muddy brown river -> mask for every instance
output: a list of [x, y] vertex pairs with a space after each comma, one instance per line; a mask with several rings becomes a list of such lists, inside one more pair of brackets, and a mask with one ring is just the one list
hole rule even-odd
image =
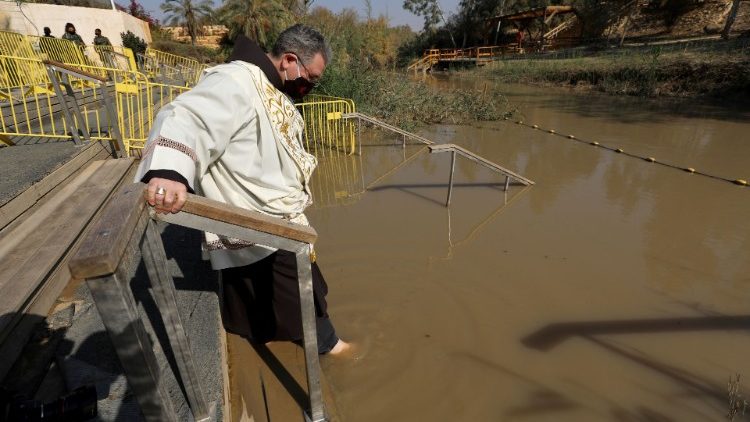
[[[339, 415], [347, 421], [724, 421], [729, 410], [728, 380], [740, 373], [740, 393], [750, 399], [750, 189], [640, 160], [507, 122], [490, 122], [475, 127], [442, 125], [421, 129], [420, 134], [439, 143], [455, 143], [537, 182], [530, 188], [514, 185], [503, 191], [504, 178], [461, 157], [457, 161], [451, 207], [445, 208], [450, 161], [449, 154], [430, 154], [417, 145], [401, 148], [399, 139], [378, 130], [363, 131], [363, 156], [344, 157], [331, 153], [322, 159], [314, 180], [316, 203], [308, 214], [321, 239], [317, 242], [318, 260], [330, 286], [329, 309], [340, 335], [359, 344], [359, 359], [344, 362], [324, 356], [322, 366], [333, 388]], [[728, 107], [583, 94], [561, 89], [503, 86], [503, 90], [525, 122], [730, 179], [750, 179], [750, 112]]]

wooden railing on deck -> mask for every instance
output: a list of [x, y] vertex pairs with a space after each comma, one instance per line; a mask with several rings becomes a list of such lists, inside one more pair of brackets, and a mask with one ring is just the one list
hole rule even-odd
[[144, 184], [138, 183], [123, 187], [107, 206], [70, 263], [71, 273], [78, 278], [85, 279], [143, 413], [148, 421], [176, 421], [177, 414], [162, 379], [155, 355], [136, 307], [129, 281], [137, 266], [139, 250], [153, 288], [154, 298], [164, 322], [190, 408], [196, 421], [212, 420], [212, 414], [206, 402], [193, 359], [190, 344], [177, 311], [174, 282], [167, 269], [167, 258], [154, 219], [178, 225], [289, 251], [296, 253], [301, 304], [310, 409], [305, 409], [306, 418], [316, 422], [326, 420], [321, 390], [310, 257], [311, 244], [318, 237], [314, 229], [190, 194], [181, 212], [175, 214], [157, 215], [144, 201]]

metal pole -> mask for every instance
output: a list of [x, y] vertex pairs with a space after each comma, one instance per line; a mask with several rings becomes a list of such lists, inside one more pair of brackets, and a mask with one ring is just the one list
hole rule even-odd
[[310, 418], [312, 422], [322, 422], [326, 420], [320, 378], [320, 367], [318, 353], [316, 319], [313, 292], [310, 256], [310, 245], [306, 245], [296, 252], [296, 258], [303, 330], [303, 337], [309, 400], [310, 398]]
[[456, 155], [456, 151], [452, 151], [451, 156], [451, 170], [449, 180], [449, 186], [446, 204], [447, 208], [450, 204], [451, 196], [452, 192], [453, 180], [455, 165]]
[[113, 140], [114, 154], [115, 158], [123, 158], [128, 156], [128, 155], [119, 126], [118, 117], [114, 102], [110, 96], [105, 83], [101, 83], [102, 97], [104, 103], [110, 126], [109, 129]]
[[82, 145], [82, 142], [79, 136], [75, 122], [71, 114], [66, 97], [63, 93], [60, 86], [60, 82], [54, 70], [49, 67], [46, 67], [48, 75], [53, 84], [53, 87], [61, 107], [63, 111], [64, 117], [67, 122], [69, 128], [75, 145]]
[[357, 118], [357, 130], [358, 152], [361, 157], [362, 154], [362, 144], [361, 125], [361, 119]]
[[506, 175], [505, 183], [504, 187], [504, 191], [508, 192], [507, 191], [509, 187], [510, 177]]

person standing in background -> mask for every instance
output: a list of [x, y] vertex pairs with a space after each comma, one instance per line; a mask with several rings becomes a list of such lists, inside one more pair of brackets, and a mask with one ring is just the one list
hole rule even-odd
[[65, 32], [62, 36], [62, 38], [73, 42], [80, 46], [84, 46], [85, 44], [81, 37], [76, 33], [75, 26], [71, 23], [66, 23], [65, 28]]
[[108, 38], [104, 36], [103, 37], [101, 31], [99, 28], [95, 29], [95, 37], [93, 41], [93, 44], [97, 46], [110, 46], [112, 45]]

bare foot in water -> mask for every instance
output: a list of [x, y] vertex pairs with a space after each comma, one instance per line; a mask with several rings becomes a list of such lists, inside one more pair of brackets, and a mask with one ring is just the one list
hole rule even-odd
[[348, 357], [353, 356], [355, 351], [356, 351], [356, 347], [352, 343], [348, 343], [344, 341], [339, 339], [335, 346], [327, 353], [330, 355], [340, 357], [338, 356]]

